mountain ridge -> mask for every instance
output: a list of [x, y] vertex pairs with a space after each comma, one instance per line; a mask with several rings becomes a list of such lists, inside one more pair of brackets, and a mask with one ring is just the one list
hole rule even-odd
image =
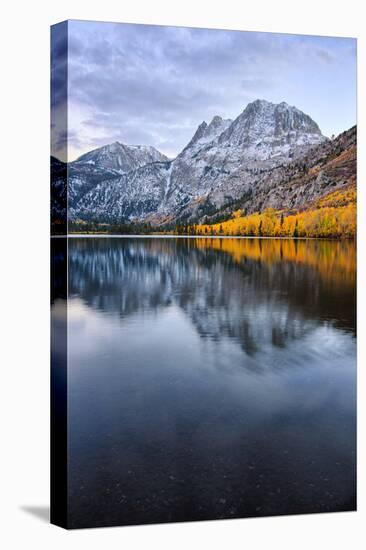
[[[198, 223], [220, 212], [229, 212], [232, 204], [240, 202], [249, 209], [258, 208], [266, 202], [262, 197], [263, 193], [269, 193], [272, 203], [276, 204], [275, 188], [283, 189], [283, 180], [296, 173], [294, 166], [310, 153], [316, 155], [332, 141], [323, 136], [317, 123], [308, 115], [284, 102], [276, 104], [262, 99], [248, 104], [234, 120], [214, 116], [208, 125], [206, 121], [199, 124], [190, 141], [174, 159], [169, 159], [155, 148], [148, 146], [131, 146], [116, 142], [84, 154], [68, 165], [69, 219], [111, 223], [119, 221], [146, 221], [159, 225], [176, 223], [183, 220]], [[278, 193], [289, 205], [291, 200]]]

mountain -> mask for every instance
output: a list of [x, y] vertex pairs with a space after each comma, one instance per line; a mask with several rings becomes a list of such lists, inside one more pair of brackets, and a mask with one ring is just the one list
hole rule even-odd
[[264, 176], [257, 187], [254, 200], [247, 204], [247, 211], [253, 212], [269, 208], [293, 210], [302, 210], [337, 190], [344, 190], [356, 186], [357, 144], [357, 135], [356, 126], [342, 133], [335, 139], [326, 141], [312, 148], [299, 159], [286, 165], [280, 166]]
[[[144, 220], [148, 214], [156, 213], [164, 202], [167, 184], [169, 177], [171, 163], [163, 163], [153, 162], [135, 170], [117, 177], [114, 173], [106, 175], [106, 179], [94, 183], [92, 187], [85, 194], [77, 194], [69, 205], [69, 215], [70, 219], [94, 220], [100, 222], [118, 223], [122, 220]], [[73, 177], [73, 190], [75, 191], [75, 181]], [[82, 186], [81, 191], [86, 187]]]
[[318, 143], [324, 140], [318, 125], [308, 116], [295, 107], [291, 107], [286, 103], [275, 104], [262, 100], [257, 100], [249, 104], [246, 108], [220, 137], [219, 142], [220, 147], [235, 146], [245, 152], [245, 157], [266, 160], [279, 154], [283, 155], [289, 152], [295, 147]]
[[50, 175], [51, 191], [50, 195], [51, 201], [51, 228], [53, 234], [63, 234], [67, 231], [66, 227], [67, 213], [67, 203], [68, 199], [67, 194], [67, 164], [52, 156], [51, 155], [50, 164]]
[[79, 168], [88, 165], [104, 169], [108, 171], [114, 171], [120, 174], [126, 173], [137, 169], [147, 164], [154, 162], [168, 161], [169, 159], [152, 146], [136, 145], [126, 145], [117, 141], [113, 143], [99, 148], [82, 155], [75, 161], [72, 164], [74, 168]]
[[[241, 195], [241, 189], [255, 184], [258, 172], [269, 171], [282, 164], [288, 163], [302, 155], [311, 147], [326, 141], [317, 124], [307, 115], [285, 103], [274, 104], [261, 99], [249, 104], [241, 114], [233, 121], [216, 121], [216, 131], [208, 138], [208, 130], [215, 120], [216, 116], [207, 128], [200, 126], [195, 135], [199, 132], [199, 140], [194, 137], [172, 164], [169, 189], [165, 202], [159, 209], [162, 214], [173, 213], [181, 218], [183, 211], [187, 214], [187, 203], [191, 203], [190, 210], [195, 218], [196, 207], [204, 201], [209, 203], [209, 210], [219, 209], [227, 202], [237, 200]], [[228, 182], [232, 182], [235, 177], [240, 185], [228, 188]], [[236, 177], [240, 170], [240, 180]]]
[[[305, 176], [308, 168], [314, 168], [325, 159], [348, 147], [352, 137], [332, 141], [322, 135], [318, 125], [308, 115], [284, 102], [276, 104], [263, 100], [256, 100], [248, 105], [236, 119], [232, 120], [215, 116], [209, 123], [202, 121], [188, 144], [174, 160], [170, 160], [154, 148], [145, 146], [130, 146], [116, 142], [83, 155], [68, 165], [68, 195], [70, 219], [101, 222], [148, 221], [158, 226], [175, 223], [209, 221], [219, 215], [229, 215], [236, 206], [250, 211], [263, 208], [267, 203], [272, 206], [282, 203], [295, 207], [325, 192], [335, 182], [327, 176], [328, 169], [309, 183]], [[303, 177], [301, 192], [291, 191]], [[356, 170], [352, 163], [350, 170]], [[296, 185], [290, 185], [294, 178]]]
[[221, 116], [215, 115], [209, 125], [204, 121], [199, 125], [194, 135], [191, 140], [181, 153], [182, 157], [188, 150], [192, 155], [192, 152], [196, 153], [205, 145], [211, 142], [216, 138], [229, 127], [233, 120], [229, 119], [225, 120], [220, 117]]
[[242, 209], [248, 214], [262, 211], [267, 208], [290, 211], [295, 210], [303, 210], [314, 205], [316, 201], [338, 190], [356, 189], [357, 151], [357, 132], [355, 126], [332, 140], [325, 140], [320, 143], [309, 148], [304, 148], [304, 154], [289, 162], [282, 162], [271, 168], [249, 168], [245, 166], [241, 167], [226, 178], [224, 188], [225, 196], [221, 189], [217, 188], [203, 200], [187, 205], [180, 215], [183, 220], [192, 218], [210, 223], [217, 218], [230, 216], [234, 209]]
[[153, 147], [141, 145], [126, 145], [119, 142], [115, 142], [84, 154], [74, 161], [69, 163], [68, 168], [68, 198], [70, 211], [74, 212], [82, 202], [83, 197], [93, 192], [96, 187], [100, 184], [107, 186], [112, 182], [119, 179], [122, 174], [137, 171], [140, 167], [157, 162], [168, 161], [169, 159]]

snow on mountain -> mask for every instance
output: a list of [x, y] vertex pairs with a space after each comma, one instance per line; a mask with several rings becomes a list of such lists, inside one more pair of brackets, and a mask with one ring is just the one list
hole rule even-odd
[[171, 163], [153, 162], [127, 173], [98, 182], [88, 193], [84, 194], [76, 204], [69, 205], [69, 214], [72, 219], [80, 218], [90, 220], [117, 222], [124, 220], [142, 220], [149, 214], [156, 212], [164, 201]]
[[152, 146], [136, 145], [126, 145], [117, 141], [113, 143], [99, 148], [82, 155], [72, 164], [78, 166], [88, 164], [109, 170], [113, 170], [121, 174], [137, 169], [149, 163], [155, 162], [168, 161], [169, 159]]
[[[100, 184], [107, 186], [112, 182], [119, 181], [122, 175], [135, 171], [144, 166], [157, 162], [167, 162], [169, 159], [152, 146], [136, 145], [126, 145], [119, 142], [113, 143], [91, 151], [81, 156], [76, 160], [68, 164], [68, 195], [70, 211], [77, 215], [77, 204], [81, 206], [88, 203], [88, 195], [91, 201], [95, 194], [95, 189]], [[99, 211], [101, 205], [94, 203], [95, 210]]]
[[[240, 195], [242, 187], [244, 189], [254, 181], [253, 175], [256, 171], [272, 169], [280, 164], [289, 162], [304, 154], [309, 148], [326, 140], [316, 123], [309, 117], [296, 108], [283, 103], [277, 105], [263, 100], [257, 100], [249, 105], [234, 121], [224, 120], [216, 116], [209, 125], [202, 123], [198, 128], [193, 138], [179, 156], [174, 160], [171, 177], [170, 192], [160, 210], [164, 213], [175, 212], [186, 208], [187, 200], [209, 199], [213, 206], [221, 207], [228, 196], [236, 200]], [[241, 169], [240, 179], [236, 188], [227, 193], [227, 182]]]
[[294, 161], [304, 155], [309, 149], [326, 141], [317, 124], [308, 115], [284, 102], [276, 104], [263, 100], [256, 100], [248, 105], [235, 120], [225, 120], [216, 115], [208, 125], [204, 120], [198, 127], [191, 140], [178, 156], [172, 161], [152, 147], [127, 145], [116, 142], [83, 155], [69, 165], [69, 204], [72, 218], [95, 219], [100, 221], [144, 219], [178, 219], [183, 217], [190, 219], [199, 219], [203, 212], [219, 210], [226, 203], [233, 202], [245, 194], [254, 192], [261, 174], [269, 172], [277, 167]]
[[306, 144], [317, 144], [324, 140], [318, 125], [308, 116], [295, 107], [290, 106], [284, 102], [276, 104], [263, 100], [257, 100], [248, 105], [227, 130], [220, 136], [219, 145], [225, 147], [228, 143], [245, 151], [247, 157], [253, 157], [264, 160], [280, 151], [282, 153], [294, 146]]
[[199, 125], [192, 139], [184, 149], [181, 154], [182, 157], [187, 151], [191, 155], [198, 152], [204, 145], [211, 142], [221, 134], [225, 130], [229, 127], [232, 122], [230, 119], [224, 120], [221, 118], [222, 117], [215, 115], [209, 125], [204, 121]]

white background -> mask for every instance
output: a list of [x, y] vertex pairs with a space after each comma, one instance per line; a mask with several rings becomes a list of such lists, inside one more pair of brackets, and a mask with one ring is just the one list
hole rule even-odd
[[[232, 548], [327, 549], [364, 548], [366, 518], [365, 387], [365, 377], [362, 371], [365, 363], [365, 248], [363, 240], [365, 235], [366, 136], [365, 123], [366, 93], [366, 32], [361, 0], [290, 0], [256, 1], [170, 0], [137, 0], [126, 2], [104, 0], [14, 1], [2, 3], [1, 32], [1, 139], [0, 213], [1, 235], [1, 367], [0, 540], [4, 549], [34, 547], [38, 549], [79, 548], [160, 548]], [[49, 267], [48, 263], [49, 177], [49, 25], [69, 18], [179, 25], [358, 37], [359, 95], [358, 127], [359, 133], [359, 253], [359, 512], [351, 513], [136, 527], [82, 530], [69, 532], [48, 524], [46, 520], [25, 509], [39, 507], [44, 517], [49, 501]]]

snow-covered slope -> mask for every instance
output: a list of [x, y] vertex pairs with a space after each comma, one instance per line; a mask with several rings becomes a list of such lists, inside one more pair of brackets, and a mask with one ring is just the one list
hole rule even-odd
[[246, 108], [220, 137], [217, 144], [221, 148], [234, 147], [247, 158], [259, 160], [266, 160], [279, 155], [284, 156], [298, 147], [317, 144], [324, 140], [318, 125], [308, 116], [295, 107], [290, 106], [286, 103], [275, 104], [262, 100], [257, 100], [249, 104]]
[[155, 162], [168, 161], [169, 159], [152, 146], [138, 145], [126, 145], [117, 141], [113, 143], [91, 151], [81, 156], [71, 164], [75, 166], [90, 165], [109, 170], [113, 170], [121, 174], [137, 169], [149, 163]]
[[219, 116], [215, 115], [209, 125], [204, 121], [199, 125], [194, 135], [191, 140], [188, 144], [184, 149], [180, 155], [182, 157], [186, 155], [191, 156], [195, 154], [204, 147], [204, 146], [213, 141], [218, 137], [231, 125], [232, 121], [231, 119], [224, 120]]
[[[144, 166], [157, 162], [162, 162], [170, 160], [152, 146], [136, 145], [126, 145], [119, 142], [115, 142], [110, 144], [86, 153], [73, 162], [69, 163], [68, 180], [68, 196], [71, 213], [75, 212], [76, 216], [78, 212], [77, 206], [79, 203], [79, 209], [86, 207], [81, 205], [89, 206], [88, 210], [92, 210], [93, 206], [97, 212], [100, 208], [105, 211], [102, 204], [93, 203], [93, 197], [97, 196], [96, 189], [99, 184], [103, 183], [106, 188], [112, 182], [119, 181], [122, 175], [130, 172], [132, 173]], [[83, 199], [89, 195], [89, 205], [87, 198]]]
[[[152, 147], [125, 145], [117, 142], [86, 154], [69, 165], [69, 202], [71, 218], [92, 219], [102, 221], [143, 219], [164, 220], [178, 219], [182, 217], [194, 219], [202, 215], [202, 203], [212, 212], [221, 208], [226, 203], [234, 202], [248, 190], [254, 192], [260, 175], [300, 158], [312, 147], [326, 141], [317, 124], [307, 115], [286, 103], [275, 104], [264, 100], [256, 100], [248, 105], [234, 121], [215, 116], [208, 125], [205, 121], [200, 124], [191, 140], [179, 155], [172, 162]], [[201, 214], [197, 213], [198, 204]]]
[[162, 163], [154, 162], [128, 173], [99, 182], [92, 189], [82, 196], [78, 202], [73, 204], [68, 208], [71, 219], [81, 218], [87, 220], [107, 221], [116, 223], [122, 220], [142, 220], [149, 214], [157, 212], [164, 201], [171, 163]]

